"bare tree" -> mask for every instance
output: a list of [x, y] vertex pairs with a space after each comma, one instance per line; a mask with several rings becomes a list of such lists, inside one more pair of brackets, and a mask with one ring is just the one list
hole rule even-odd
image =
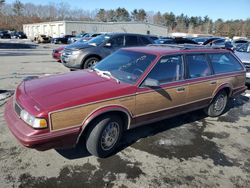
[[24, 6], [21, 2], [20, 0], [16, 0], [13, 4], [13, 12], [18, 16], [19, 16], [23, 13], [22, 12]]
[[0, 0], [0, 16], [2, 16], [2, 8], [5, 2], [5, 0]]
[[67, 3], [62, 2], [58, 4], [58, 16], [60, 17], [57, 17], [61, 20], [63, 20], [68, 16], [68, 12], [70, 11], [70, 5]]

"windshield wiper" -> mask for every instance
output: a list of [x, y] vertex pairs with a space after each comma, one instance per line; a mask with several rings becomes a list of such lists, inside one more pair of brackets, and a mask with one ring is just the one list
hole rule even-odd
[[117, 83], [120, 83], [120, 80], [115, 77], [108, 71], [103, 71], [96, 69], [93, 68], [93, 70], [97, 72], [97, 74], [102, 75], [100, 76], [105, 77], [109, 79], [111, 78], [115, 80], [116, 80]]

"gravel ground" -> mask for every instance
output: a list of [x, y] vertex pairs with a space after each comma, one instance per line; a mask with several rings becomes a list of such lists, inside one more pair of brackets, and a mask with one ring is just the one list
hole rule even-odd
[[4, 91], [6, 97], [11, 96], [18, 83], [27, 76], [42, 76], [48, 74], [57, 74], [70, 71], [59, 63], [52, 61], [51, 52], [55, 45], [45, 44], [37, 46], [26, 40], [0, 40], [0, 187], [27, 187], [31, 188], [56, 187], [104, 187], [135, 188], [140, 187], [144, 188], [151, 187], [244, 187], [250, 187], [250, 103], [249, 99], [250, 91], [243, 95], [231, 100], [227, 112], [219, 118], [208, 118], [201, 111], [197, 111], [131, 130], [124, 135], [118, 153], [106, 159], [99, 159], [89, 155], [83, 146], [68, 150], [50, 150], [41, 152], [21, 146], [8, 129], [3, 117], [4, 105], [6, 101], [3, 96]]

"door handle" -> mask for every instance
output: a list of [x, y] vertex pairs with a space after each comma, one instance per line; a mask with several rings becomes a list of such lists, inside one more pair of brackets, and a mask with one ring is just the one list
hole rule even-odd
[[217, 82], [215, 81], [210, 82], [211, 85], [217, 84]]
[[175, 90], [178, 92], [184, 92], [185, 90], [185, 88], [184, 87], [180, 87]]

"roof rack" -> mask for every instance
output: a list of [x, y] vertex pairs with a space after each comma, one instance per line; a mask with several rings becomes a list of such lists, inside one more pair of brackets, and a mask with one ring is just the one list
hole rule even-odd
[[163, 47], [178, 48], [183, 50], [194, 49], [200, 49], [198, 48], [203, 49], [221, 49], [224, 47], [216, 46], [206, 46], [195, 44], [150, 44], [147, 46], [159, 47]]

